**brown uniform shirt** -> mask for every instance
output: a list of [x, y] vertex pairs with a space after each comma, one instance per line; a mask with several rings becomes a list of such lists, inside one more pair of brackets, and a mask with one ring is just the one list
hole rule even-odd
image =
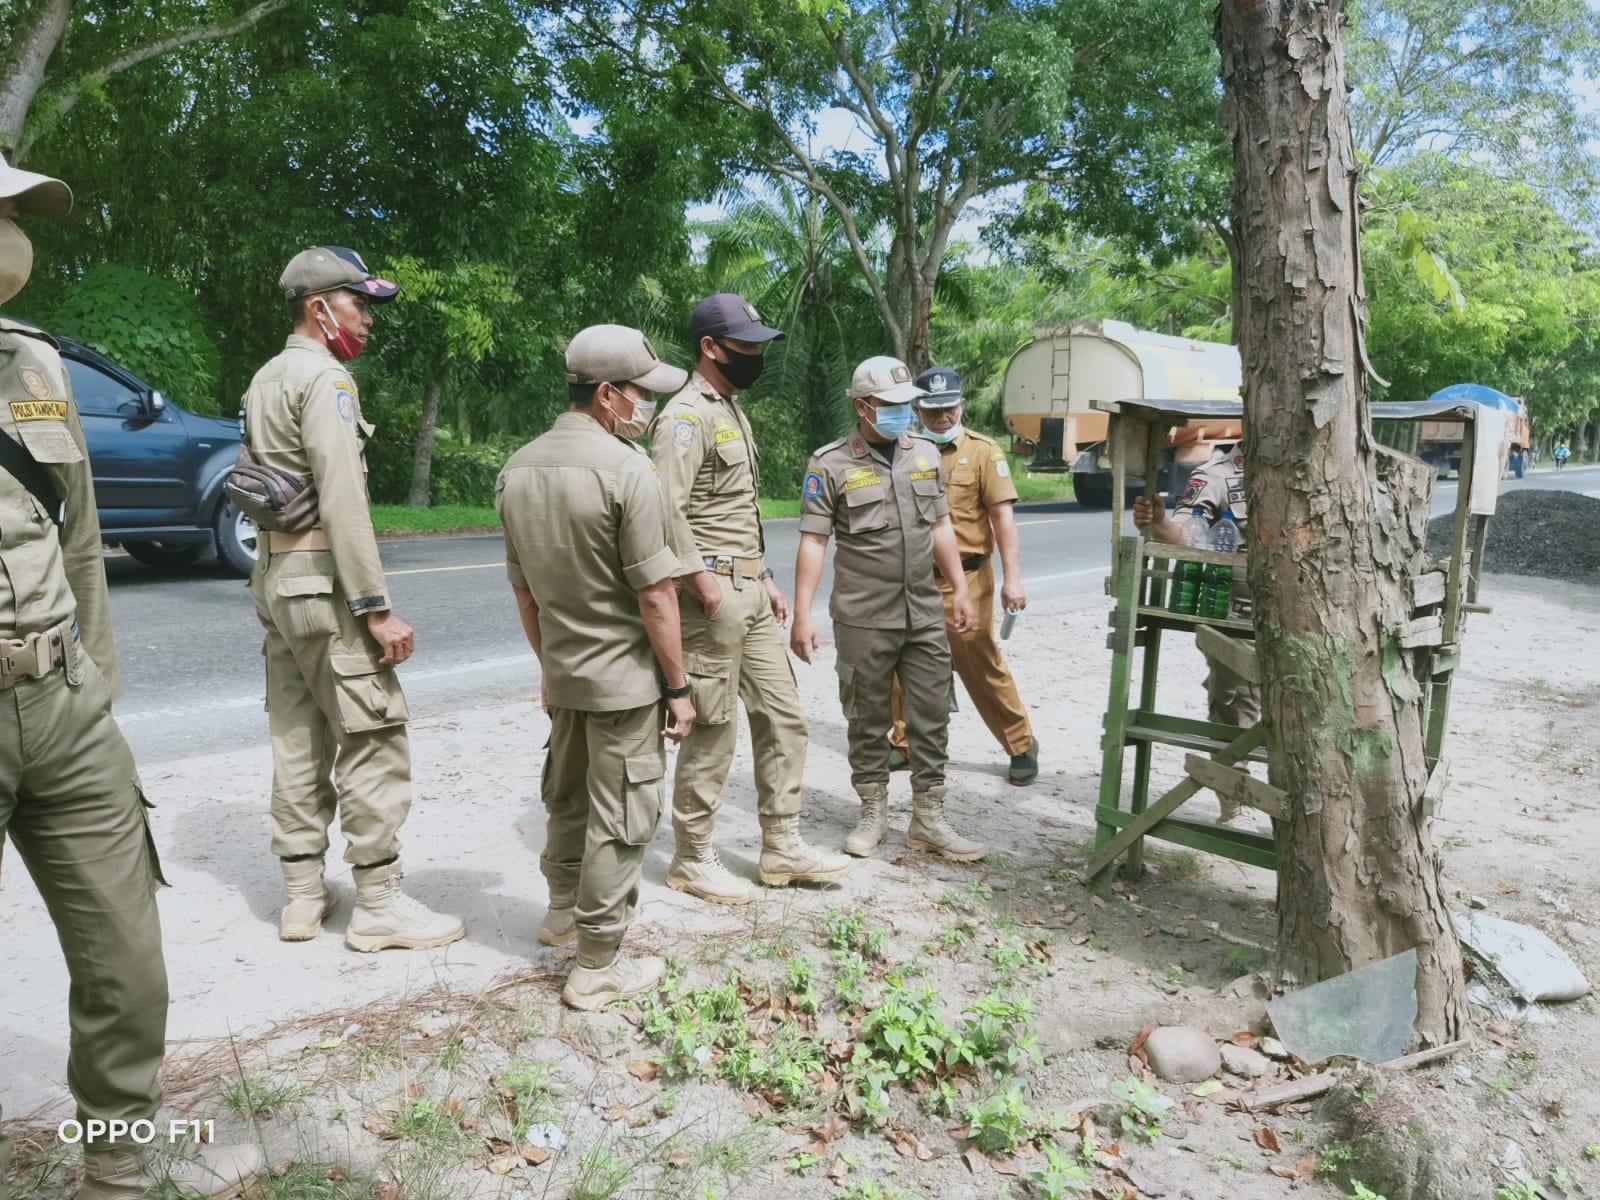
[[352, 611], [361, 614], [391, 607], [372, 522], [366, 483], [364, 448], [375, 427], [363, 421], [356, 389], [348, 371], [319, 340], [290, 333], [284, 350], [257, 371], [243, 399], [250, 449], [263, 464], [311, 480], [318, 492], [319, 522], [331, 545], [334, 573]]
[[834, 622], [866, 628], [905, 630], [945, 625], [943, 602], [933, 576], [931, 525], [950, 512], [940, 475], [937, 446], [923, 438], [904, 434], [899, 440], [892, 465], [872, 449], [858, 431], [818, 449], [810, 461], [805, 479], [799, 528], [804, 533], [837, 535], [830, 614]]
[[0, 470], [0, 637], [15, 638], [41, 631], [76, 617], [81, 644], [107, 681], [114, 699], [122, 694], [111, 628], [100, 529], [87, 450], [69, 379], [53, 339], [27, 326], [0, 317], [0, 428], [46, 469], [65, 505], [65, 524], [58, 529], [51, 515], [9, 471]]
[[668, 545], [664, 504], [651, 462], [642, 448], [609, 433], [589, 414], [569, 411], [557, 417], [551, 430], [515, 452], [497, 479], [496, 505], [504, 526], [508, 577], [514, 586], [530, 589], [539, 608], [542, 667], [552, 707], [588, 711], [621, 711], [658, 702], [661, 696], [655, 660], [639, 610], [637, 591], [675, 576], [676, 559]]
[[1018, 495], [1004, 452], [993, 439], [965, 428], [951, 443], [940, 446], [940, 464], [960, 555], [989, 557], [994, 551], [994, 539], [988, 510], [995, 505], [1017, 501]]
[[755, 558], [764, 554], [764, 540], [758, 502], [759, 458], [748, 420], [734, 398], [720, 396], [697, 371], [685, 387], [670, 400], [653, 421], [650, 432], [651, 452], [666, 505], [670, 543], [678, 561], [677, 576], [705, 570], [705, 557]]

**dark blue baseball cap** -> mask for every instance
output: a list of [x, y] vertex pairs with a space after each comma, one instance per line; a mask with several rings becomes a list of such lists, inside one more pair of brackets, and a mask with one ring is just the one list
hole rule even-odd
[[961, 403], [963, 399], [961, 389], [962, 383], [960, 375], [951, 368], [940, 366], [931, 366], [916, 377], [915, 383], [929, 394], [916, 400], [918, 407], [936, 408], [951, 407]]

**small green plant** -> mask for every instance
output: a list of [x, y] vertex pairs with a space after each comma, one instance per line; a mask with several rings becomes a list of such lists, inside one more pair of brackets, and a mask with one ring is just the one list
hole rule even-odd
[[937, 938], [937, 943], [942, 951], [952, 957], [958, 957], [975, 940], [980, 928], [977, 920], [973, 916], [963, 915], [955, 918], [941, 930]]
[[1094, 1176], [1053, 1143], [1046, 1141], [1042, 1147], [1047, 1167], [1042, 1171], [1030, 1172], [1027, 1178], [1034, 1192], [1044, 1200], [1061, 1200], [1089, 1195]]
[[530, 1126], [553, 1115], [554, 1101], [563, 1094], [564, 1088], [551, 1063], [516, 1059], [501, 1070], [496, 1077], [499, 1086], [498, 1099], [502, 1111], [511, 1122], [513, 1140], [520, 1139]]
[[788, 1156], [784, 1167], [788, 1172], [797, 1176], [802, 1176], [814, 1166], [823, 1161], [823, 1156], [802, 1151], [793, 1151]]
[[1153, 1143], [1161, 1136], [1163, 1119], [1173, 1105], [1173, 1101], [1162, 1094], [1156, 1086], [1136, 1076], [1131, 1075], [1123, 1079], [1111, 1081], [1110, 1091], [1121, 1107], [1120, 1122], [1123, 1133], [1131, 1135], [1136, 1134]]
[[577, 1175], [572, 1184], [570, 1195], [573, 1200], [609, 1200], [618, 1195], [633, 1173], [633, 1165], [608, 1147], [598, 1144], [580, 1156]]
[[434, 1147], [452, 1146], [464, 1140], [459, 1114], [442, 1107], [430, 1098], [417, 1098], [404, 1105], [394, 1118], [393, 1124], [395, 1131], [421, 1146]]
[[1321, 1149], [1316, 1167], [1317, 1174], [1335, 1175], [1347, 1167], [1355, 1158], [1355, 1149], [1353, 1145], [1345, 1143], [1334, 1143]]
[[1024, 992], [1005, 989], [998, 989], [978, 998], [966, 1009], [961, 1057], [973, 1065], [987, 1067], [998, 1076], [1018, 1075], [1028, 1062], [1042, 1066], [1042, 1060], [1032, 1022], [1032, 1002]]
[[298, 1084], [275, 1082], [262, 1075], [241, 1075], [227, 1080], [223, 1086], [222, 1099], [225, 1106], [239, 1116], [251, 1120], [269, 1116], [302, 1100], [309, 1094], [308, 1089]]
[[886, 1184], [880, 1184], [871, 1178], [863, 1178], [851, 1182], [848, 1186], [834, 1194], [836, 1200], [920, 1200], [921, 1194], [915, 1187], [902, 1187]]
[[834, 969], [834, 993], [839, 1007], [847, 1010], [865, 1006], [866, 990], [870, 973], [868, 963], [855, 951], [833, 951], [832, 958]]
[[1592, 1161], [1600, 1157], [1600, 1142], [1590, 1142], [1585, 1145], [1583, 1152], [1585, 1159]]
[[375, 1184], [371, 1177], [347, 1163], [339, 1164], [293, 1161], [266, 1178], [264, 1200], [361, 1200], [372, 1195]]
[[969, 1125], [968, 1136], [983, 1153], [1013, 1155], [1037, 1136], [1038, 1117], [1022, 1099], [1020, 1083], [1015, 1083], [1002, 1092], [991, 1095], [967, 1106], [965, 1115]]
[[1169, 986], [1177, 987], [1182, 985], [1182, 982], [1185, 976], [1185, 968], [1180, 964], [1169, 964], [1166, 974], [1166, 981]]
[[1544, 1200], [1544, 1194], [1532, 1181], [1520, 1180], [1513, 1183], [1500, 1187], [1495, 1194], [1495, 1200]]
[[1021, 938], [1013, 934], [1002, 934], [986, 950], [986, 956], [998, 975], [1003, 979], [1014, 979], [1030, 968], [1041, 974], [1046, 970], [1045, 964], [1033, 956]]
[[1359, 1181], [1352, 1180], [1352, 1185], [1355, 1190], [1347, 1196], [1345, 1200], [1385, 1200], [1387, 1198], [1372, 1191]]
[[884, 959], [888, 936], [887, 929], [868, 929], [864, 916], [859, 912], [847, 912], [837, 907], [829, 907], [822, 916], [826, 944], [831, 950], [852, 951], [867, 959]]
[[1353, 1092], [1354, 1098], [1368, 1108], [1375, 1108], [1377, 1103], [1377, 1093], [1375, 1089], [1367, 1088], [1356, 1088]]
[[783, 985], [783, 990], [798, 1011], [810, 1014], [816, 1013], [820, 1007], [820, 1000], [815, 988], [814, 965], [810, 958], [801, 953], [790, 959]]

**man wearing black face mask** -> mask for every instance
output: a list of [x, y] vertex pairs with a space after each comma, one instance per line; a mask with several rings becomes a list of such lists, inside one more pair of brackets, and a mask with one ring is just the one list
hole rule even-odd
[[677, 848], [668, 875], [669, 886], [714, 902], [742, 905], [755, 897], [753, 885], [722, 866], [712, 839], [714, 820], [736, 745], [736, 703], [743, 700], [750, 724], [762, 845], [758, 870], [763, 883], [780, 886], [797, 881], [825, 882], [838, 879], [849, 869], [846, 858], [810, 847], [800, 836], [798, 825], [807, 729], [781, 631], [789, 616], [788, 603], [764, 560], [764, 538], [758, 504], [759, 461], [749, 422], [735, 399], [761, 374], [766, 344], [785, 335], [762, 323], [756, 309], [735, 293], [718, 293], [695, 306], [690, 331], [698, 357], [694, 376], [657, 416], [651, 428], [652, 455], [666, 501], [670, 542], [676, 556], [684, 656], [698, 719], [681, 747], [674, 784], [673, 820]]

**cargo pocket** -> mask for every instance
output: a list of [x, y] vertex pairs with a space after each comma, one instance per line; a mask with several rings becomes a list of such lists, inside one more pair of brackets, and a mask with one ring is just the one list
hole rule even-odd
[[841, 708], [846, 720], [857, 719], [860, 715], [857, 710], [856, 668], [841, 658], [836, 661]]
[[937, 479], [912, 479], [911, 484], [919, 519], [924, 523], [931, 524], [939, 518], [938, 508], [942, 487]]
[[341, 729], [346, 733], [358, 733], [403, 724], [409, 719], [408, 708], [401, 688], [393, 670], [359, 654], [331, 654], [330, 663], [334, 674]]
[[333, 596], [334, 582], [331, 576], [307, 575], [279, 578], [275, 583], [275, 593], [283, 600], [279, 610], [283, 613], [284, 632], [292, 637], [304, 639], [331, 636], [337, 632], [338, 625]]
[[657, 751], [630, 755], [625, 760], [625, 783], [622, 840], [626, 845], [640, 846], [647, 844], [655, 834], [664, 804], [664, 752]]
[[160, 886], [171, 886], [164, 877], [150, 824], [149, 812], [155, 807], [145, 797], [141, 787], [136, 785], [135, 790], [139, 805], [143, 827], [145, 844], [154, 883]]
[[727, 723], [733, 716], [733, 703], [737, 689], [731, 661], [686, 653], [684, 663], [697, 724], [718, 725]]
[[847, 513], [847, 530], [852, 534], [866, 533], [886, 528], [891, 523], [886, 490], [880, 486], [846, 491], [845, 498]]
[[723, 442], [716, 446], [717, 463], [714, 474], [713, 491], [718, 494], [738, 492], [746, 488], [751, 480], [751, 471], [748, 444], [742, 440]]

